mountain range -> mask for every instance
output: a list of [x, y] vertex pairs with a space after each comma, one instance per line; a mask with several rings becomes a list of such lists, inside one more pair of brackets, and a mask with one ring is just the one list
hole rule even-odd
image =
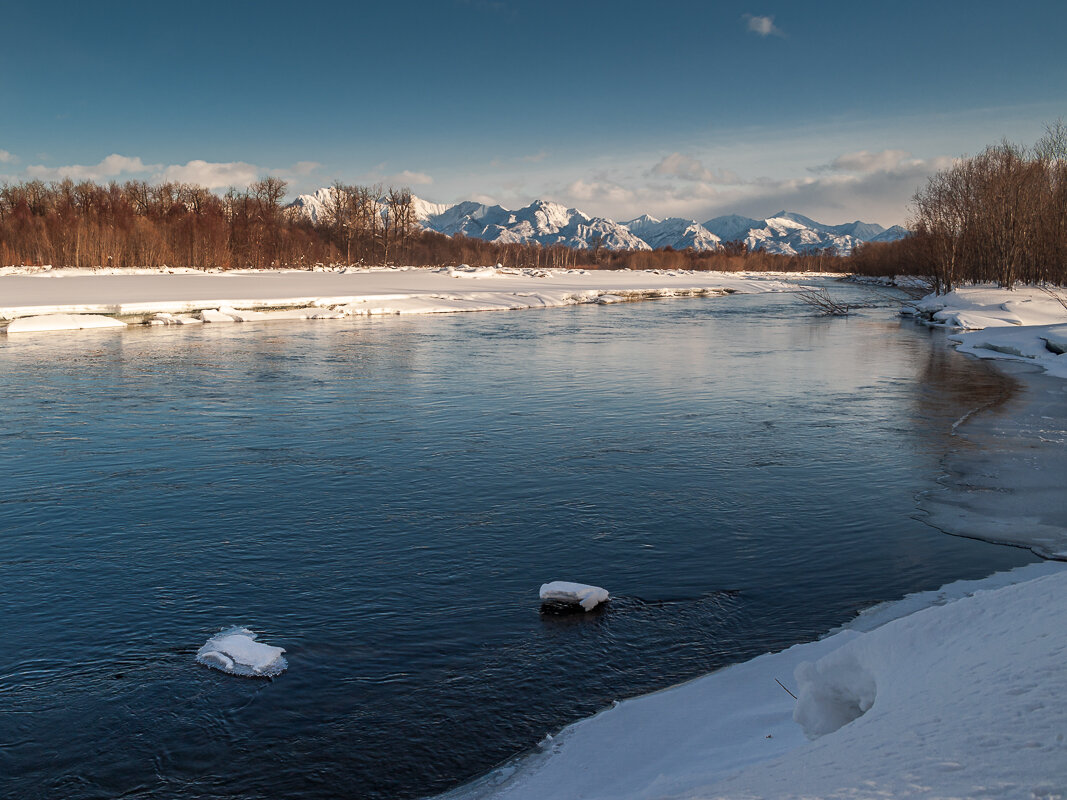
[[[590, 216], [579, 210], [540, 199], [516, 211], [466, 200], [454, 205], [431, 203], [415, 196], [413, 202], [416, 219], [423, 228], [449, 236], [462, 235], [499, 243], [539, 243], [545, 246], [559, 244], [584, 249], [600, 246], [613, 250], [693, 249], [700, 251], [721, 250], [724, 242], [743, 241], [749, 249], [788, 255], [807, 253], [828, 248], [840, 255], [847, 255], [860, 243], [872, 241], [893, 241], [907, 235], [907, 230], [897, 225], [887, 229], [878, 224], [859, 221], [836, 225], [826, 225], [794, 212], [781, 211], [762, 220], [735, 215], [720, 216], [702, 223], [684, 218], [659, 219], [646, 215], [624, 222]], [[323, 187], [312, 194], [300, 195], [289, 207], [293, 213], [316, 222], [323, 219], [331, 191]]]

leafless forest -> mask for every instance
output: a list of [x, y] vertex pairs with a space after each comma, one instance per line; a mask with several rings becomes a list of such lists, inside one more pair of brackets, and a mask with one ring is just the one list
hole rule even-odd
[[840, 270], [840, 259], [829, 252], [789, 257], [747, 251], [742, 242], [729, 243], [719, 252], [673, 251], [612, 251], [601, 247], [577, 249], [561, 245], [497, 244], [466, 237], [450, 237], [421, 229], [414, 217], [411, 192], [403, 188], [334, 184], [322, 218], [314, 222], [285, 208], [286, 182], [270, 176], [241, 191], [233, 189], [221, 196], [197, 185], [135, 181], [102, 185], [90, 181], [30, 182], [0, 186], [0, 264], [94, 267], [147, 267], [178, 266], [205, 269], [312, 267], [317, 264], [401, 264], [427, 266], [464, 263], [530, 267], [577, 267], [614, 269], [781, 270]]
[[1063, 285], [1067, 280], [1067, 128], [1062, 121], [1048, 127], [1047, 134], [1029, 149], [1004, 142], [987, 148], [977, 156], [959, 159], [952, 167], [934, 174], [913, 198], [912, 235], [895, 243], [863, 245], [846, 262], [850, 271], [878, 275], [907, 273], [928, 276], [936, 290], [943, 293], [964, 282], [993, 282], [1009, 288], [1019, 282], [1032, 284], [1048, 282]]

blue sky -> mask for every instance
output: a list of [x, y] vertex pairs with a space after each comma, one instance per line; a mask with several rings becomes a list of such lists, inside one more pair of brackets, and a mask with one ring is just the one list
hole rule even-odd
[[0, 72], [0, 179], [74, 177], [101, 180], [140, 178], [196, 181], [220, 190], [271, 173], [290, 180], [291, 196], [334, 181], [404, 183], [425, 198], [443, 203], [472, 198], [518, 207], [540, 196], [620, 220], [639, 215], [707, 217], [733, 212], [764, 216], [785, 207], [830, 223], [862, 218], [890, 224], [905, 220], [907, 201], [929, 172], [1002, 137], [1029, 144], [1055, 119], [1067, 116], [1067, 58], [1062, 54], [1067, 2], [878, 3], [692, 2], [448, 0], [404, 3], [187, 2], [180, 4], [12, 2], [2, 14], [5, 39], [15, 49]]

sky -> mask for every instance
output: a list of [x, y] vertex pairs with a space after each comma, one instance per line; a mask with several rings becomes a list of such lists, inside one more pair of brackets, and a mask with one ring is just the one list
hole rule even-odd
[[785, 208], [831, 224], [860, 219], [888, 225], [906, 222], [910, 198], [932, 172], [1002, 139], [1029, 145], [1053, 122], [1067, 115], [1067, 61], [1063, 48], [1067, 2], [1012, 2], [726, 2], [598, 0], [410, 0], [406, 3], [233, 1], [6, 3], [0, 28], [19, 49], [0, 68], [0, 181], [73, 179], [194, 181], [221, 192], [271, 174], [289, 181], [289, 198], [338, 181], [406, 185], [419, 197], [447, 204], [469, 199], [517, 208], [541, 197], [621, 221], [645, 214], [705, 219], [731, 212], [763, 218]]

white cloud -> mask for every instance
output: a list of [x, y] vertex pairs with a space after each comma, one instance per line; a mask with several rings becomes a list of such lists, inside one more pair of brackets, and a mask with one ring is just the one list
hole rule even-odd
[[171, 165], [162, 169], [155, 177], [162, 180], [200, 185], [213, 190], [234, 187], [243, 188], [257, 180], [264, 171], [258, 166], [244, 162], [209, 162], [202, 160], [192, 160], [183, 165]]
[[469, 196], [469, 199], [478, 203], [490, 206], [499, 204], [495, 196], [478, 193], [474, 193]]
[[32, 178], [55, 180], [67, 178], [74, 180], [99, 180], [113, 178], [127, 174], [138, 174], [160, 169], [159, 165], [147, 165], [138, 157], [128, 157], [117, 154], [111, 154], [95, 165], [72, 165], [56, 167], [47, 167], [43, 165], [31, 165], [26, 168], [26, 174]]
[[762, 37], [766, 37], [772, 35], [784, 37], [784, 32], [774, 24], [774, 16], [766, 16], [754, 15], [746, 13], [742, 17], [746, 23], [747, 30]]
[[408, 187], [433, 185], [434, 180], [429, 174], [410, 170], [403, 170], [399, 172], [389, 174], [385, 173], [386, 163], [377, 164], [373, 169], [357, 178], [358, 183], [379, 184], [397, 187], [404, 186]]
[[430, 185], [434, 183], [433, 177], [425, 173], [406, 170], [385, 178], [386, 183], [403, 185], [407, 186], [426, 185]]
[[869, 173], [874, 172], [895, 170], [907, 163], [923, 163], [913, 159], [909, 160], [911, 155], [908, 151], [902, 150], [889, 149], [873, 153], [865, 150], [844, 154], [823, 165], [811, 168], [812, 172], [820, 173], [849, 172]]
[[651, 168], [651, 173], [660, 176], [679, 178], [683, 180], [723, 184], [731, 184], [739, 182], [738, 176], [730, 171], [713, 171], [704, 166], [698, 159], [675, 152], [664, 158]]
[[13, 154], [8, 151], [0, 149], [0, 163], [14, 163], [18, 160]]
[[703, 221], [722, 214], [739, 213], [761, 218], [782, 209], [796, 211], [832, 225], [857, 219], [889, 225], [905, 222], [910, 198], [930, 174], [952, 164], [954, 159], [943, 157], [924, 159], [914, 158], [905, 150], [887, 150], [879, 152], [859, 151], [843, 154], [799, 177], [740, 177], [730, 173], [730, 181], [722, 181], [723, 176], [706, 168], [698, 158], [674, 153], [660, 161], [651, 169], [612, 170], [589, 174], [546, 193], [590, 213], [624, 221], [648, 213], [657, 217], [674, 216]]
[[576, 180], [565, 187], [561, 194], [570, 201], [585, 202], [594, 202], [598, 204], [605, 204], [615, 207], [630, 207], [638, 198], [638, 192], [613, 181], [595, 178], [590, 180]]

